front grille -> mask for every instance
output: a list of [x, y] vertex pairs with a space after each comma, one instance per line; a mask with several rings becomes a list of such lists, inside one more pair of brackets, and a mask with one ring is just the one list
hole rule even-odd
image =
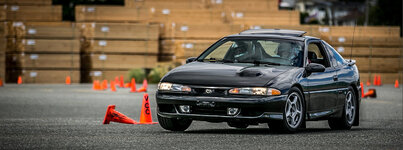
[[226, 96], [227, 94], [225, 89], [216, 89], [200, 88], [193, 88], [194, 90], [194, 94], [198, 96], [205, 96], [220, 97]]
[[[191, 110], [190, 114], [194, 114], [211, 115], [226, 115], [227, 113], [227, 108], [223, 107], [219, 107], [209, 108], [201, 107], [192, 105], [190, 110]], [[176, 107], [179, 111], [179, 105], [178, 105]]]

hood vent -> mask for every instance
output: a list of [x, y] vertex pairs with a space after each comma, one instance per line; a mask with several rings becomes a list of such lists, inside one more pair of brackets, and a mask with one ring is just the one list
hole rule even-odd
[[241, 70], [238, 72], [237, 73], [239, 76], [244, 77], [258, 77], [263, 75], [263, 74], [260, 70], [256, 69], [244, 69], [246, 70]]

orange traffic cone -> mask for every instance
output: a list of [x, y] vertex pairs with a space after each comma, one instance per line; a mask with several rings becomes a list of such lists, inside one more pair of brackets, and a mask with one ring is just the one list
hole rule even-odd
[[[395, 81], [395, 85], [394, 86], [395, 88], [399, 88], [399, 83], [397, 79]], [[1, 78], [0, 81], [1, 83]], [[1, 85], [0, 84], [0, 86], [1, 86]]]
[[119, 77], [117, 76], [116, 75], [114, 83], [117, 84], [119, 83]]
[[101, 90], [101, 88], [99, 80], [95, 80], [94, 83], [94, 90]]
[[373, 85], [376, 86], [377, 86], [377, 79], [378, 79], [376, 74], [375, 76], [374, 74]]
[[103, 123], [104, 124], [109, 124], [112, 120], [112, 122], [116, 122], [130, 124], [136, 124], [138, 123], [134, 120], [115, 110], [115, 105], [109, 105], [107, 108], [107, 109]]
[[20, 75], [18, 78], [17, 84], [22, 84], [22, 77]]
[[149, 97], [147, 93], [144, 93], [143, 98], [141, 113], [140, 120], [140, 124], [156, 124], [159, 122], [152, 122], [151, 110], [150, 108]]
[[116, 92], [116, 88], [115, 83], [116, 82], [112, 81], [110, 83], [111, 90], [112, 92]]
[[3, 85], [3, 82], [1, 78], [0, 79], [0, 87], [4, 86]]
[[362, 82], [360, 82], [361, 90], [361, 97], [364, 98], [364, 86]]
[[144, 79], [143, 82], [143, 86], [146, 90], [148, 87], [148, 83], [146, 79]]
[[131, 88], [131, 83], [125, 83], [124, 86], [124, 88]]
[[120, 76], [120, 80], [119, 85], [120, 88], [124, 88], [124, 83], [123, 76]]
[[139, 92], [146, 92], [148, 90], [143, 87], [140, 88], [136, 91]]
[[376, 90], [374, 89], [369, 89], [367, 93], [364, 94], [364, 97], [369, 97], [376, 98], [377, 94], [376, 96]]
[[380, 86], [382, 85], [381, 78], [381, 76], [379, 74], [377, 80], [377, 85]]
[[130, 92], [136, 92], [136, 87], [135, 78], [132, 78], [131, 81], [131, 88]]
[[143, 81], [143, 86], [136, 91], [140, 92], [146, 92], [147, 90], [148, 84], [146, 79], [144, 80]]
[[370, 80], [367, 80], [367, 81], [366, 85], [369, 86], [371, 85]]
[[70, 76], [67, 76], [65, 82], [66, 85], [71, 85], [71, 80]]
[[102, 85], [101, 90], [105, 90], [108, 89], [108, 84], [107, 80], [103, 80], [103, 81]]

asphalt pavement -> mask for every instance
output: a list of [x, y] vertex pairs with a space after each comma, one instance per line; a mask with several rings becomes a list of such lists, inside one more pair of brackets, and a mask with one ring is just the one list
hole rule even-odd
[[[106, 91], [93, 91], [91, 84], [71, 85], [42, 85], [26, 84], [20, 85], [8, 84], [0, 88], [0, 149], [403, 149], [402, 88], [396, 89], [391, 85], [385, 85], [377, 88], [378, 99], [362, 99], [361, 125], [346, 131], [331, 130], [325, 121], [308, 122], [305, 130], [292, 134], [281, 134], [271, 131], [265, 123], [257, 126], [251, 126], [247, 129], [237, 129], [228, 127], [226, 123], [213, 123], [194, 121], [189, 129], [184, 132], [172, 132], [164, 130], [158, 125], [134, 125], [114, 123], [106, 125], [102, 124], [107, 106], [112, 104], [116, 105], [116, 110], [138, 121], [139, 120], [143, 93], [130, 93], [128, 89], [120, 89], [116, 92]], [[153, 120], [157, 122], [155, 97], [156, 85], [149, 85], [149, 92]]]

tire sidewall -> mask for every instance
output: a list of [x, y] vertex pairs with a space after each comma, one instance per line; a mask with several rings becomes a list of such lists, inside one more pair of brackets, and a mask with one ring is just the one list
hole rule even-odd
[[[288, 93], [289, 93], [287, 97], [286, 103], [284, 104], [283, 113], [283, 125], [286, 130], [291, 131], [291, 132], [296, 131], [300, 129], [302, 125], [305, 120], [305, 101], [302, 95], [302, 93], [298, 88], [294, 87], [290, 89]], [[286, 118], [286, 104], [289, 97], [292, 93], [296, 93], [299, 97], [302, 104], [302, 116], [301, 120], [297, 126], [295, 127], [297, 128], [293, 128], [290, 126], [289, 125]]]
[[352, 100], [354, 104], [355, 109], [354, 110], [354, 117], [352, 122], [351, 125], [348, 121], [346, 113], [346, 104], [347, 106], [346, 100], [346, 96], [344, 100], [343, 114], [342, 116], [343, 122], [347, 128], [348, 127], [351, 128], [351, 127], [354, 123], [355, 120], [357, 116], [356, 117], [357, 113], [357, 100], [356, 95], [353, 89], [351, 88], [353, 87], [349, 87], [348, 89], [349, 90], [347, 91], [352, 93]]

